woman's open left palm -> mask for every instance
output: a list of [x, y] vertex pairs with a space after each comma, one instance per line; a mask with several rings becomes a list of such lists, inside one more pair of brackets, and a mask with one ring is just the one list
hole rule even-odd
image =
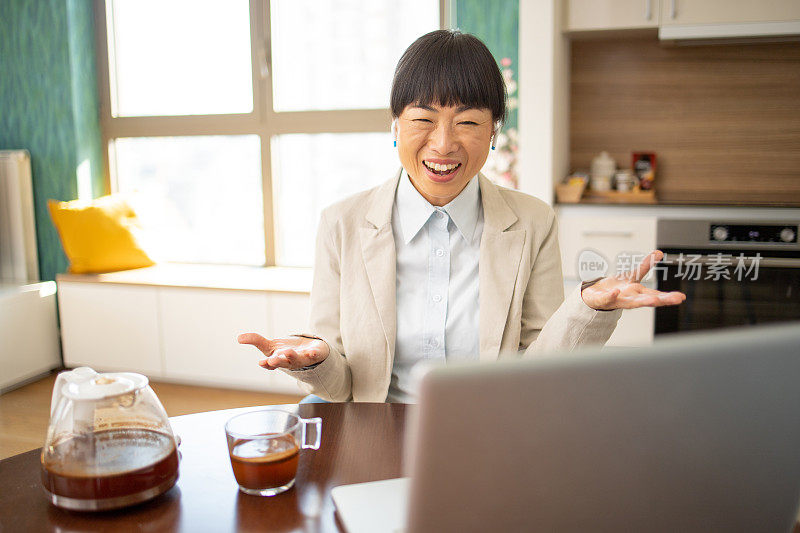
[[681, 304], [687, 296], [679, 291], [663, 292], [643, 286], [641, 281], [654, 265], [663, 258], [663, 253], [657, 249], [646, 256], [638, 266], [632, 272], [602, 279], [582, 291], [581, 295], [584, 301], [588, 306], [598, 310], [629, 309], [644, 307], [655, 307]]

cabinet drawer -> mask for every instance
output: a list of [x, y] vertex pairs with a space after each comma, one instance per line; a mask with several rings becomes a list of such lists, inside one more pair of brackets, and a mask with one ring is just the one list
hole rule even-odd
[[656, 243], [656, 217], [607, 217], [585, 216], [559, 216], [559, 240], [562, 258], [562, 266], [565, 279], [572, 280], [580, 279], [579, 262], [583, 251], [592, 251], [603, 257], [608, 265], [607, 274], [616, 274], [618, 260], [646, 254], [655, 249]]

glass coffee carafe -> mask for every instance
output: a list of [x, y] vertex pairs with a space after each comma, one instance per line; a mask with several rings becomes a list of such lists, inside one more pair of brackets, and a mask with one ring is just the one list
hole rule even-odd
[[167, 491], [176, 483], [178, 476], [178, 460], [177, 443], [165, 411], [149, 384], [147, 377], [133, 373], [98, 373], [86, 366], [59, 374], [54, 387], [46, 442], [41, 455], [43, 487], [48, 499], [59, 508], [88, 511], [114, 509], [143, 502]]

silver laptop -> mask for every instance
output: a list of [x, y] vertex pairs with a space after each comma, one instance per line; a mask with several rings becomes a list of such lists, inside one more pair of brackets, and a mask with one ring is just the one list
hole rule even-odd
[[334, 488], [333, 495], [340, 517], [350, 533], [358, 533], [357, 523], [364, 518], [373, 531], [443, 532], [496, 531], [707, 531], [790, 532], [800, 505], [800, 323], [682, 335], [658, 342], [652, 348], [621, 351], [595, 350], [540, 357], [533, 360], [443, 368], [430, 371], [422, 381], [420, 403], [407, 438], [409, 482], [390, 481]]

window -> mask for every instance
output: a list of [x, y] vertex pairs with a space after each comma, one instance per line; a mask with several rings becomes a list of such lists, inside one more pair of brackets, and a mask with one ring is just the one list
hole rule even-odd
[[97, 2], [98, 20], [106, 20], [104, 44], [98, 51], [101, 92], [101, 125], [108, 148], [108, 169], [112, 191], [129, 194], [145, 225], [159, 230], [147, 232], [156, 238], [161, 257], [166, 261], [294, 266], [309, 266], [313, 263], [314, 241], [320, 210], [337, 200], [385, 181], [400, 167], [389, 133], [389, 89], [394, 68], [404, 49], [419, 36], [439, 27], [444, 13], [444, 0], [168, 0], [101, 0]]

